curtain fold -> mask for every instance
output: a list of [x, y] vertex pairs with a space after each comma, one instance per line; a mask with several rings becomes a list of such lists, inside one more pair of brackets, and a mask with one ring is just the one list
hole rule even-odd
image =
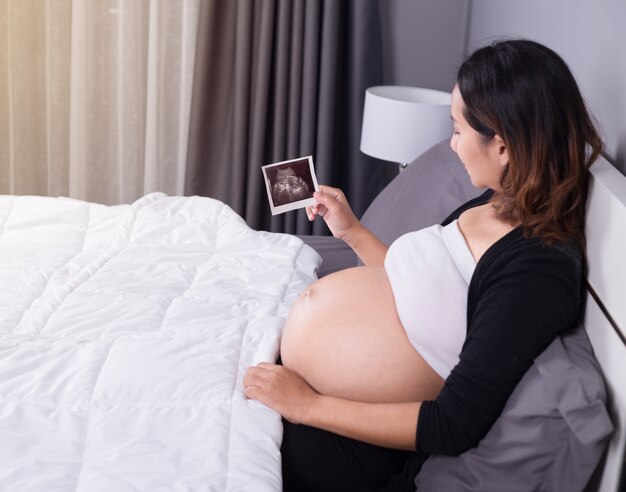
[[382, 82], [380, 24], [377, 0], [138, 0], [131, 2], [120, 0], [0, 0], [0, 194], [63, 195], [107, 204], [128, 203], [149, 192], [158, 190], [171, 194], [202, 194], [228, 202], [253, 228], [298, 233], [322, 232], [325, 227], [316, 222], [314, 231], [301, 210], [273, 217], [269, 210], [260, 165], [306, 155], [313, 155], [320, 182], [343, 188], [359, 215], [389, 179], [385, 168], [359, 152], [359, 144], [364, 90]]
[[107, 204], [128, 203], [151, 191], [182, 194], [184, 190], [189, 119], [193, 78], [199, 0], [169, 0], [165, 2], [150, 0], [0, 0], [0, 194], [63, 195]]
[[234, 0], [230, 1], [206, 0], [200, 5], [185, 187], [186, 194], [200, 194], [220, 199], [231, 206], [252, 228], [301, 234], [327, 232], [321, 223], [310, 224], [301, 210], [271, 217], [261, 170], [263, 164], [313, 154], [318, 182], [344, 189], [356, 213], [360, 215], [389, 178], [385, 168], [359, 151], [361, 123], [365, 88], [382, 83], [382, 53], [378, 0]]

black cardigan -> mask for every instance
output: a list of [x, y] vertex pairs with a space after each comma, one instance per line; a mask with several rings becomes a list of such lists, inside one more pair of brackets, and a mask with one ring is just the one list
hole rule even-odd
[[[435, 400], [423, 402], [419, 414], [416, 436], [416, 446], [421, 462], [430, 454], [457, 455], [477, 445], [498, 418], [508, 398], [534, 360], [551, 342], [557, 335], [576, 325], [582, 312], [583, 301], [582, 288], [583, 264], [580, 250], [570, 245], [548, 246], [538, 239], [524, 238], [521, 228], [516, 228], [499, 240], [483, 254], [477, 265], [469, 286], [467, 314], [467, 336], [460, 355], [460, 360], [447, 379], [441, 392]], [[444, 221], [443, 225], [458, 217], [464, 210], [487, 202], [493, 194], [489, 191], [479, 197], [466, 203]]]

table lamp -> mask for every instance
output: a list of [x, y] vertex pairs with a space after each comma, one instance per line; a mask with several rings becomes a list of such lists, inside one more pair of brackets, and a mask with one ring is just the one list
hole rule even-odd
[[446, 92], [423, 88], [400, 86], [377, 86], [366, 89], [360, 149], [364, 154], [387, 161], [397, 162], [402, 170], [419, 155], [435, 144], [452, 135], [452, 125], [450, 116], [451, 94]]

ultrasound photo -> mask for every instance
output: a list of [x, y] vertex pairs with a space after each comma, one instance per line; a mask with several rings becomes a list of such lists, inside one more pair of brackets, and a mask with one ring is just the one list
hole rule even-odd
[[312, 163], [312, 156], [295, 159], [262, 166], [271, 210], [273, 215], [315, 204], [313, 197], [314, 191], [319, 190]]

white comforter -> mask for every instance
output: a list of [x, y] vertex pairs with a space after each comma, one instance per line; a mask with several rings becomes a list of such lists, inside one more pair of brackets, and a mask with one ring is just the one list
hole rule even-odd
[[282, 430], [279, 414], [243, 396], [241, 381], [247, 366], [276, 358], [282, 326], [290, 305], [306, 285], [314, 280], [319, 256], [294, 236], [253, 231], [228, 206], [208, 198], [187, 198], [150, 194], [131, 205], [111, 207], [63, 198], [0, 197], [0, 490], [5, 491], [247, 491], [281, 490], [280, 445]]

